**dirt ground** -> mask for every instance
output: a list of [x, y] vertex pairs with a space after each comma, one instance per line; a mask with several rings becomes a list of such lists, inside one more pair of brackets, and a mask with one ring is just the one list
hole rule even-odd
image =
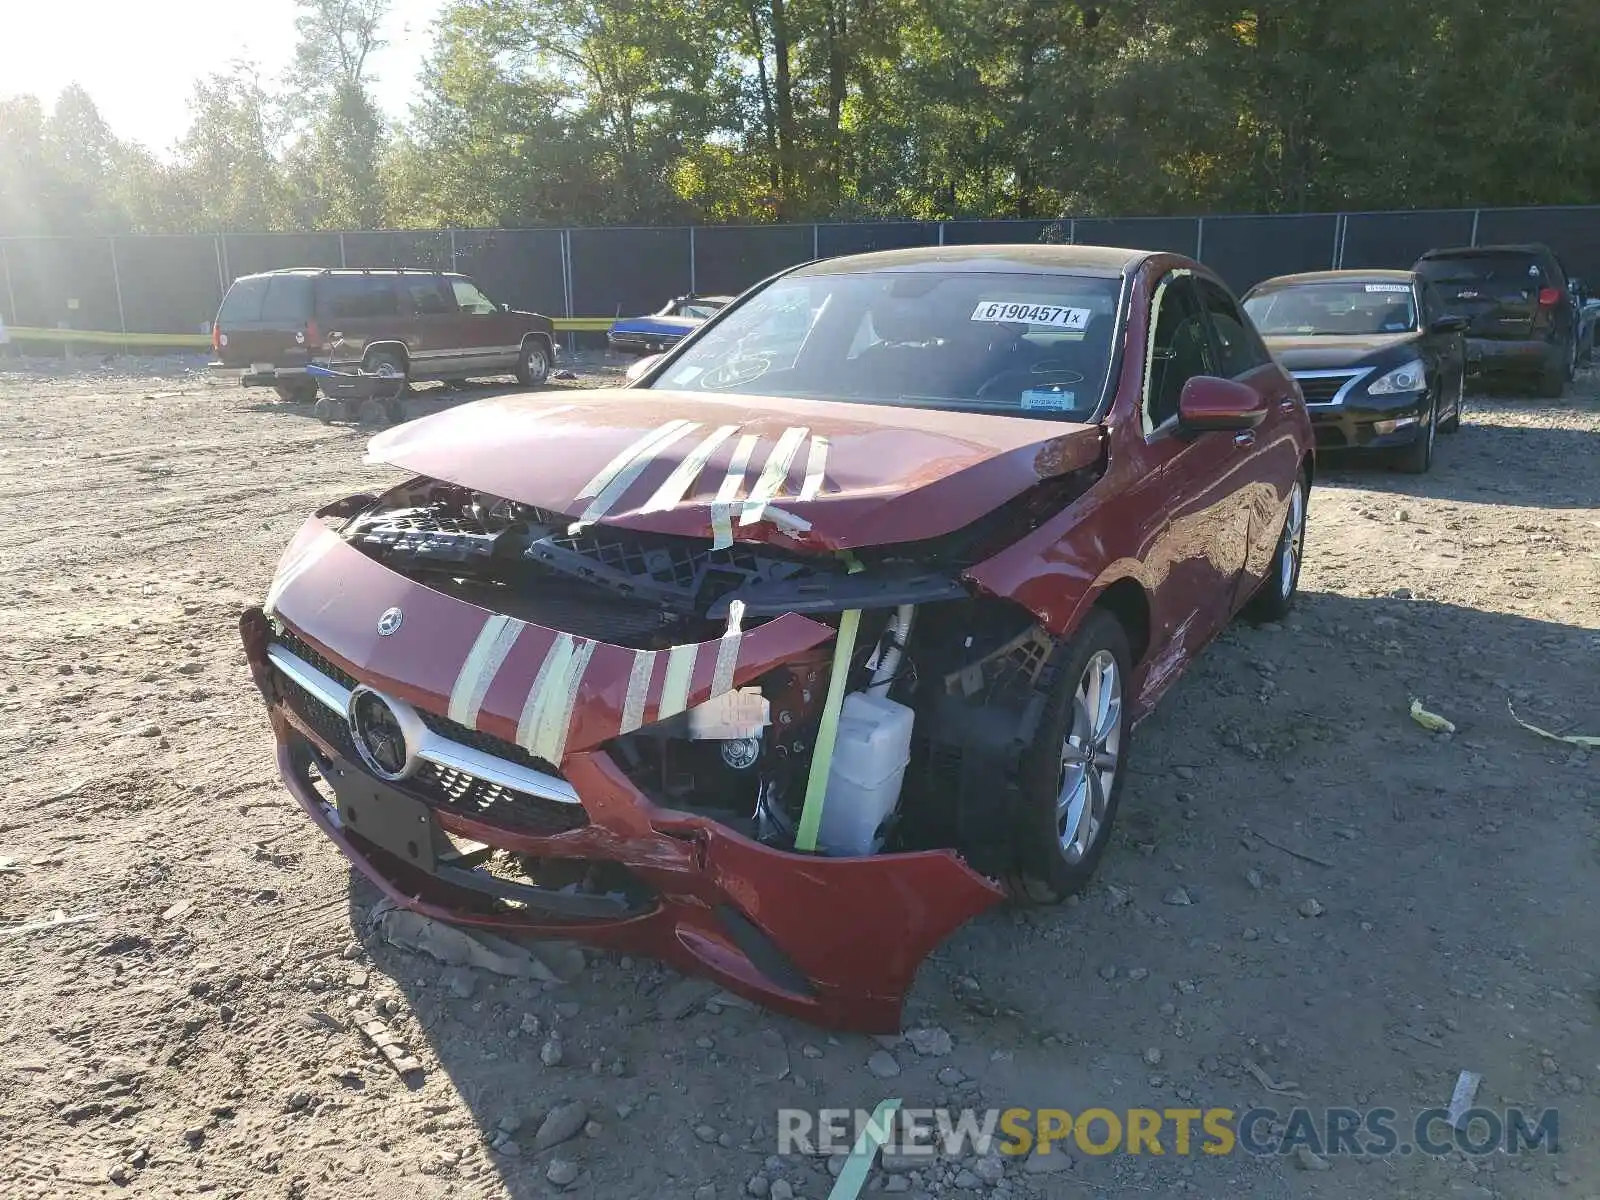
[[[263, 596], [275, 558], [309, 509], [374, 483], [361, 432], [211, 381], [190, 363], [129, 360], [0, 364], [0, 558], [7, 584], [0, 680], [0, 1196], [397, 1197], [824, 1197], [832, 1184], [825, 1158], [775, 1158], [778, 1108], [869, 1108], [892, 1095], [915, 1107], [1393, 1108], [1404, 1141], [1413, 1113], [1447, 1103], [1462, 1069], [1482, 1074], [1481, 1106], [1559, 1110], [1560, 1153], [1285, 1157], [1086, 1154], [996, 1164], [961, 1160], [873, 1174], [867, 1191], [955, 1197], [1600, 1197], [1600, 797], [1592, 755], [1526, 732], [1507, 712], [1555, 730], [1600, 735], [1600, 378], [1588, 372], [1563, 403], [1480, 397], [1425, 478], [1326, 462], [1313, 494], [1300, 608], [1281, 628], [1230, 630], [1141, 727], [1115, 844], [1082, 901], [1042, 912], [997, 911], [957, 932], [921, 973], [906, 1024], [946, 1031], [910, 1042], [833, 1035], [686, 988], [655, 964], [591, 952], [577, 977], [550, 985], [453, 968], [381, 942], [364, 923], [375, 896], [294, 807], [275, 779], [269, 733], [235, 633], [239, 610]], [[353, 1009], [381, 1010], [424, 1069], [408, 1087], [353, 1028]], [[582, 1106], [575, 1137], [541, 1151], [536, 1131], [564, 1103]], [[1406, 715], [1412, 697], [1456, 722], [1454, 737], [1427, 732]]]

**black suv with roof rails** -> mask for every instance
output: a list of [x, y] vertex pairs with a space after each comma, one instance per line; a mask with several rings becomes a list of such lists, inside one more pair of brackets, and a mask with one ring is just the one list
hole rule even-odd
[[1517, 376], [1533, 382], [1541, 396], [1559, 398], [1574, 375], [1578, 359], [1580, 296], [1578, 282], [1570, 277], [1551, 248], [1538, 244], [1446, 248], [1427, 251], [1412, 269], [1434, 288], [1449, 312], [1467, 317], [1467, 364], [1469, 373], [1484, 376]]
[[513, 374], [528, 387], [544, 383], [557, 356], [553, 322], [543, 315], [518, 311], [491, 301], [469, 277], [454, 272], [397, 269], [287, 269], [240, 277], [228, 288], [213, 327], [213, 370], [240, 376], [243, 386], [273, 387], [284, 401], [311, 402], [319, 385], [305, 370], [312, 362], [337, 370], [394, 373], [412, 381]]

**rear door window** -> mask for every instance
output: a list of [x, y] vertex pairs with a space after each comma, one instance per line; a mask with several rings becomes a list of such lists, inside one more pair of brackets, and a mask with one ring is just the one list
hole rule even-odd
[[271, 276], [262, 305], [260, 318], [264, 323], [294, 326], [303, 324], [311, 314], [311, 282], [307, 276]]
[[393, 277], [335, 273], [320, 278], [317, 292], [317, 314], [328, 319], [366, 319], [399, 316], [399, 305]]
[[413, 310], [420, 315], [454, 315], [457, 309], [453, 295], [440, 279], [428, 277], [405, 279]]

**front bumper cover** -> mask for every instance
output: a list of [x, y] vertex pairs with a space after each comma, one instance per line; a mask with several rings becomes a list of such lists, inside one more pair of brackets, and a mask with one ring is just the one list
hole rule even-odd
[[1380, 449], [1404, 445], [1414, 441], [1424, 429], [1427, 412], [1427, 395], [1424, 391], [1384, 397], [1357, 396], [1334, 404], [1307, 405], [1318, 449], [1330, 450], [1343, 448]]
[[[394, 901], [435, 918], [512, 933], [570, 938], [659, 959], [778, 1011], [827, 1026], [873, 1032], [898, 1030], [904, 997], [923, 958], [955, 928], [1003, 899], [1002, 889], [948, 849], [847, 859], [791, 853], [752, 841], [712, 819], [660, 807], [638, 789], [602, 747], [617, 727], [625, 680], [600, 679], [575, 708], [570, 746], [560, 758], [559, 784], [580, 802], [567, 828], [552, 829], [463, 808], [398, 782], [447, 835], [546, 863], [612, 866], [634, 883], [627, 902], [578, 912], [560, 899], [570, 888], [542, 895], [511, 892], [483, 869], [464, 876], [454, 867], [421, 869], [349, 829], [313, 779], [359, 769], [327, 696], [314, 713], [296, 705], [273, 662], [268, 617], [258, 608], [246, 614], [242, 628], [253, 675], [268, 703], [283, 781], [305, 812], [367, 878]], [[403, 595], [408, 626], [429, 614], [428, 643], [436, 652], [464, 627], [471, 641], [473, 607], [399, 577], [309, 522], [274, 587], [275, 620], [338, 670], [432, 714], [447, 711], [435, 687], [407, 678], [420, 664], [372, 634], [363, 609], [380, 610]], [[737, 684], [827, 631], [792, 615], [779, 618], [746, 635], [749, 666], [741, 655]], [[498, 739], [491, 689], [484, 716], [463, 737]], [[589, 674], [610, 670], [601, 650], [631, 657], [631, 650], [601, 646]], [[702, 674], [696, 670], [689, 703], [697, 702]], [[513, 653], [500, 672], [516, 674], [519, 660]], [[321, 549], [319, 559], [304, 563], [308, 545]]]

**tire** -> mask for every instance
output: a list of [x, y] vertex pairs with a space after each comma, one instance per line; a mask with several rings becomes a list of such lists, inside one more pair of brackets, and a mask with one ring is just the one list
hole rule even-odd
[[[1092, 877], [1109, 841], [1126, 774], [1131, 735], [1129, 716], [1132, 697], [1126, 693], [1131, 671], [1128, 638], [1120, 622], [1107, 610], [1094, 608], [1059, 653], [1059, 669], [1032, 745], [1025, 751], [1021, 766], [1021, 808], [1013, 834], [1013, 866], [1002, 878], [1013, 901], [1026, 905], [1056, 903], [1083, 889]], [[1081, 743], [1098, 749], [1100, 768], [1068, 757]], [[1102, 690], [1091, 696], [1087, 692], [1097, 677]], [[1108, 665], [1115, 672], [1107, 679]]]
[[1433, 461], [1435, 439], [1439, 424], [1437, 401], [1429, 406], [1426, 425], [1413, 442], [1400, 449], [1396, 457], [1396, 461], [1401, 470], [1413, 474], [1426, 474], [1430, 469]]
[[330, 424], [334, 419], [344, 419], [344, 405], [340, 400], [327, 396], [322, 396], [315, 403], [313, 411], [318, 420], [325, 424]]
[[1270, 566], [1256, 592], [1245, 605], [1242, 614], [1247, 620], [1258, 623], [1281, 620], [1293, 608], [1303, 558], [1308, 505], [1308, 490], [1303, 470], [1296, 478], [1284, 522]]
[[1571, 378], [1572, 362], [1576, 349], [1575, 344], [1569, 344], [1568, 348], [1559, 358], [1548, 364], [1537, 381], [1537, 394], [1543, 398], [1558, 399], [1563, 396], [1567, 382]]
[[281, 402], [295, 404], [310, 404], [316, 401], [318, 389], [315, 382], [308, 383], [284, 384], [275, 385], [274, 390]]
[[1464, 408], [1465, 373], [1459, 379], [1456, 400], [1451, 412], [1450, 416], [1440, 421], [1438, 427], [1439, 432], [1446, 434], [1453, 434], [1460, 430]]
[[542, 337], [531, 337], [524, 340], [520, 349], [516, 372], [517, 379], [524, 387], [541, 387], [548, 379], [550, 371], [550, 347]]

